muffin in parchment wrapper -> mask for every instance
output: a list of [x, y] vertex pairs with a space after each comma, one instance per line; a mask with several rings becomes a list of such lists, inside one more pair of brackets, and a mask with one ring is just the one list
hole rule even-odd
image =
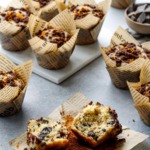
[[[5, 19], [0, 20], [0, 40], [2, 47], [6, 50], [13, 51], [17, 51], [24, 50], [29, 47], [29, 44], [28, 39], [30, 38], [29, 35], [28, 26], [27, 24], [23, 27], [16, 25], [18, 23], [14, 24], [14, 20], [13, 22], [11, 17], [9, 20], [5, 20]], [[15, 0], [11, 1], [7, 7], [8, 8], [1, 8], [0, 10], [3, 14], [6, 9], [8, 14], [8, 11], [10, 14], [10, 8], [12, 7], [18, 10], [19, 9], [25, 8], [27, 11], [27, 15], [26, 13], [27, 17], [29, 12], [32, 13], [30, 9], [25, 5], [24, 0]], [[12, 13], [9, 15], [12, 17]], [[22, 17], [22, 16], [23, 15], [19, 16]], [[16, 10], [11, 10], [14, 11]], [[16, 14], [18, 15], [17, 12]], [[10, 23], [9, 21], [10, 19]]]
[[112, 0], [111, 6], [116, 7], [114, 8], [124, 9], [128, 7], [133, 1], [134, 3], [134, 0], [120, 0], [122, 1], [118, 0]]
[[[68, 12], [69, 11], [65, 10], [52, 19], [50, 22], [46, 22], [39, 18], [35, 16], [30, 16], [29, 27], [30, 33], [32, 38], [29, 42], [33, 51], [35, 54], [37, 58], [38, 63], [43, 67], [49, 69], [59, 69], [64, 67], [68, 64], [69, 60], [70, 57], [73, 52], [76, 42], [77, 36], [79, 31], [80, 30], [76, 29], [75, 23], [72, 17]], [[67, 41], [59, 47], [58, 47], [57, 43], [46, 42], [46, 41], [38, 37], [37, 34], [40, 31], [45, 30], [43, 29], [48, 27], [48, 26], [52, 27], [54, 29], [59, 31], [60, 30], [64, 31], [71, 35], [69, 40]], [[49, 34], [48, 34], [46, 35], [51, 35]]]
[[18, 86], [14, 86], [7, 83], [1, 90], [0, 88], [0, 115], [1, 117], [10, 116], [20, 111], [21, 109], [24, 98], [28, 83], [30, 76], [32, 72], [32, 61], [30, 61], [30, 60], [22, 64], [17, 66], [13, 63], [6, 57], [2, 54], [0, 54], [0, 71], [2, 71], [4, 73], [10, 72], [12, 71], [17, 77], [17, 81], [21, 83], [21, 88]]
[[[77, 40], [77, 44], [81, 45], [85, 45], [93, 43], [96, 41], [102, 26], [106, 16], [109, 8], [111, 4], [111, 0], [105, 0], [97, 4], [94, 0], [69, 0], [68, 3], [70, 4], [66, 5], [63, 5], [65, 4], [61, 3], [57, 0], [56, 0], [57, 6], [59, 10], [60, 11], [61, 11], [67, 8], [69, 9], [73, 6], [80, 5], [78, 6], [83, 6], [84, 4], [88, 4], [94, 6], [102, 11], [104, 15], [101, 19], [91, 14], [89, 14], [84, 17], [79, 19], [75, 19], [76, 27], [80, 29], [80, 31]], [[70, 9], [69, 12], [71, 13]]]
[[[132, 96], [134, 101], [134, 105], [138, 112], [141, 118], [145, 124], [150, 126], [150, 98], [142, 94], [138, 91], [136, 90], [138, 89], [143, 85], [148, 84], [146, 83], [150, 82], [150, 60], [146, 60], [141, 70], [140, 77], [140, 81], [138, 82], [127, 82]], [[150, 42], [149, 43], [150, 45]]]
[[[55, 0], [44, 0], [39, 2], [38, 0], [25, 0], [26, 2], [29, 6], [30, 7], [34, 8], [36, 12], [37, 15], [41, 18], [46, 21], [49, 21], [59, 13]], [[62, 3], [65, 3], [66, 0], [58, 0]]]
[[[136, 59], [130, 63], [125, 63], [122, 65], [118, 67], [116, 66], [116, 62], [109, 57], [106, 53], [109, 51], [112, 46], [121, 44], [122, 43], [128, 42], [129, 43], [134, 43], [135, 45], [139, 45], [139, 43], [128, 33], [123, 29], [120, 27], [119, 26], [117, 30], [112, 37], [111, 42], [109, 47], [101, 47], [102, 54], [105, 62], [106, 63], [106, 67], [108, 71], [112, 81], [115, 86], [119, 88], [126, 89], [128, 88], [126, 81], [132, 82], [136, 82], [139, 81], [139, 77], [142, 66], [146, 59], [140, 57], [137, 59]], [[144, 44], [143, 42], [142, 47]]]

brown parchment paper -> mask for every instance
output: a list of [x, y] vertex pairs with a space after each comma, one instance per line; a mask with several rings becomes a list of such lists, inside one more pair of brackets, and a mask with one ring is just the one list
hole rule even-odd
[[[68, 114], [72, 116], [75, 116], [83, 107], [83, 106], [87, 105], [90, 101], [89, 99], [84, 96], [84, 95], [80, 93], [76, 93], [76, 94], [72, 96], [69, 100], [65, 101], [62, 105], [55, 109], [48, 117], [54, 120], [59, 120], [61, 117], [60, 112], [62, 108], [66, 115]], [[129, 150], [136, 146], [138, 144], [145, 140], [147, 137], [148, 139], [148, 135], [143, 134], [132, 130], [128, 128], [124, 127], [123, 133], [119, 135], [119, 138], [125, 138], [126, 140], [126, 142], [122, 143], [122, 145], [119, 144], [116, 148], [116, 150]], [[15, 150], [23, 150], [24, 148], [28, 148], [26, 149], [29, 150], [29, 149], [26, 143], [26, 132], [24, 133], [15, 139], [11, 141], [10, 142], [11, 148]], [[70, 149], [74, 150], [75, 148], [77, 149], [78, 147], [73, 147]], [[91, 149], [87, 147], [89, 150]]]
[[32, 61], [28, 61], [18, 66], [17, 66], [14, 64], [6, 57], [2, 54], [0, 54], [0, 71], [6, 72], [10, 71], [14, 71], [17, 75], [24, 83], [24, 87], [22, 91], [19, 91], [19, 88], [17, 87], [6, 86], [2, 89], [0, 91], [0, 116], [8, 116], [12, 115], [17, 112], [20, 111], [23, 101], [26, 90], [30, 75], [31, 75], [32, 69]]
[[[127, 84], [126, 81], [132, 82], [136, 82], [139, 81], [140, 69], [141, 71], [142, 66], [146, 59], [142, 58], [137, 59], [131, 63], [127, 64], [124, 64], [119, 67], [116, 67], [116, 62], [109, 58], [106, 54], [107, 50], [108, 52], [110, 48], [110, 46], [108, 47], [101, 47], [102, 54], [106, 64], [106, 67], [108, 71], [112, 81], [116, 87], [125, 89], [127, 88]], [[117, 30], [112, 37], [110, 45], [112, 46], [114, 45], [118, 45], [118, 44], [126, 42], [138, 44], [138, 42], [126, 31], [122, 28], [120, 27], [119, 26]], [[150, 47], [150, 44], [149, 45]]]
[[147, 97], [139, 93], [136, 89], [140, 87], [142, 84], [146, 84], [146, 83], [150, 82], [150, 60], [147, 60], [143, 65], [143, 66], [141, 70], [140, 77], [140, 81], [135, 83], [133, 82], [128, 82], [128, 85], [132, 96], [134, 101], [134, 105], [138, 112], [140, 116], [144, 123], [150, 126], [150, 99]]
[[[28, 40], [30, 37], [29, 38], [28, 26], [22, 30], [21, 27], [18, 27], [11, 24], [7, 21], [2, 21], [0, 24], [0, 40], [2, 47], [6, 50], [13, 51], [17, 51], [24, 50], [29, 47], [29, 43]], [[16, 8], [27, 7], [27, 6], [24, 0], [12, 0], [8, 5], [8, 7], [14, 7]], [[30, 11], [32, 12], [31, 9]]]
[[[67, 9], [56, 16], [49, 22], [44, 21], [41, 19], [32, 15], [30, 18], [29, 24], [29, 28], [30, 32], [32, 38], [29, 42], [33, 51], [36, 56], [38, 63], [43, 67], [49, 69], [60, 69], [64, 67], [68, 64], [69, 60], [70, 57], [74, 49], [77, 37], [79, 30], [76, 29], [75, 23], [72, 17], [68, 12]], [[47, 42], [41, 39], [34, 35], [38, 32], [38, 31], [43, 29], [45, 26], [49, 25], [53, 27], [55, 29], [61, 29], [71, 34], [72, 36], [65, 44], [58, 48], [57, 49], [57, 44], [52, 44], [54, 43]]]
[[75, 0], [69, 0], [68, 3], [70, 4], [65, 6], [65, 5], [57, 0], [56, 1], [56, 3], [59, 11], [61, 11], [67, 8], [69, 8], [73, 5], [79, 5], [88, 4], [95, 5], [104, 12], [105, 15], [101, 21], [99, 18], [89, 14], [85, 17], [81, 19], [75, 20], [76, 25], [80, 30], [77, 40], [77, 44], [82, 45], [90, 44], [95, 42], [96, 41], [102, 26], [106, 16], [109, 8], [111, 4], [111, 0], [105, 0], [97, 4], [94, 0]]
[[[36, 13], [33, 15], [36, 15], [43, 19], [43, 20], [48, 21], [49, 21], [59, 13], [58, 10], [55, 0], [50, 2], [50, 3], [45, 6], [41, 8], [40, 5], [40, 3], [32, 0], [23, 0], [28, 4], [30, 5], [27, 5], [33, 9], [33, 7]], [[58, 0], [62, 3], [65, 3], [65, 0]]]

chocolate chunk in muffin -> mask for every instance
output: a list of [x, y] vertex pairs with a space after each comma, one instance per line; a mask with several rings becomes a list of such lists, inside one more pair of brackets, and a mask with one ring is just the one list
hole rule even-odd
[[50, 28], [52, 27], [49, 27], [45, 29], [41, 31], [41, 29], [37, 34], [37, 36], [42, 39], [48, 42], [57, 44], [58, 47], [60, 47], [64, 44], [71, 38], [71, 34], [70, 34], [67, 32], [60, 29], [61, 30]]
[[12, 24], [16, 26], [18, 26], [22, 28], [25, 28], [28, 22], [30, 14], [31, 14], [28, 8], [19, 8], [9, 7], [9, 8], [1, 12], [0, 13], [0, 22], [5, 21], [7, 21]]
[[95, 15], [94, 16], [99, 18], [102, 19], [103, 19], [104, 15], [104, 12], [97, 7], [98, 6], [87, 4], [83, 4], [85, 5], [73, 5], [70, 9], [70, 11], [73, 15], [75, 20], [84, 18], [85, 17], [89, 14]]
[[150, 98], [150, 82], [146, 83], [148, 84], [143, 84], [138, 88], [137, 89], [138, 92], [147, 97]]
[[147, 57], [148, 51], [146, 55], [145, 51], [146, 53], [146, 49], [142, 48], [142, 46], [140, 45], [136, 45], [133, 43], [121, 43], [123, 44], [116, 45], [110, 48], [110, 50], [106, 53], [110, 59], [114, 60], [116, 62], [116, 66], [118, 67], [122, 65], [122, 63], [130, 63], [139, 58], [144, 58], [145, 60], [148, 56]]
[[7, 85], [14, 87], [19, 87], [19, 88], [21, 91], [24, 87], [24, 82], [12, 71], [4, 73], [5, 72], [0, 71], [0, 90], [6, 86]]

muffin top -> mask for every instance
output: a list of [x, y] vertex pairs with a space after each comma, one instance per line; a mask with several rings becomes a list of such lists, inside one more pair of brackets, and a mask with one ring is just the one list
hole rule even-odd
[[138, 88], [137, 89], [138, 92], [147, 97], [150, 98], [150, 82], [146, 83], [148, 84], [143, 84]]
[[45, 6], [51, 2], [51, 1], [55, 1], [53, 0], [33, 0], [33, 1], [39, 2], [41, 8]]
[[0, 13], [0, 22], [5, 21], [7, 21], [12, 24], [16, 26], [18, 26], [22, 28], [25, 28], [28, 22], [30, 14], [31, 14], [28, 8], [17, 8], [9, 7], [9, 8], [1, 12]]
[[83, 4], [85, 5], [73, 5], [70, 9], [70, 10], [73, 15], [75, 20], [84, 18], [85, 17], [89, 14], [90, 14], [101, 19], [103, 19], [104, 15], [104, 12], [97, 7], [98, 6], [87, 4]]
[[36, 35], [40, 38], [48, 42], [57, 44], [58, 47], [60, 47], [64, 44], [71, 38], [71, 34], [70, 34], [67, 32], [60, 29], [53, 29], [53, 28], [49, 26], [50, 27], [48, 27], [44, 29], [39, 31]]
[[148, 56], [147, 57], [148, 52], [149, 51], [143, 48], [142, 49], [142, 45], [137, 45], [133, 43], [121, 43], [123, 44], [115, 45], [113, 47], [112, 46], [108, 52], [106, 52], [106, 53], [110, 59], [114, 60], [116, 62], [116, 66], [119, 67], [124, 63], [127, 63], [128, 64], [139, 58], [144, 58], [145, 60]]
[[12, 71], [4, 73], [5, 72], [0, 71], [0, 91], [2, 89], [7, 85], [14, 87], [19, 87], [19, 88], [21, 91], [24, 87], [24, 82]]

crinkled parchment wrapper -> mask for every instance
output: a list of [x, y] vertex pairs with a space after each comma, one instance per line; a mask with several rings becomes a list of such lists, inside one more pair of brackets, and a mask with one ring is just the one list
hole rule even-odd
[[[128, 82], [128, 85], [132, 96], [134, 101], [134, 105], [138, 112], [140, 116], [144, 123], [150, 126], [150, 99], [147, 97], [139, 93], [136, 89], [140, 87], [142, 84], [146, 84], [146, 83], [150, 82], [150, 60], [147, 60], [143, 65], [142, 69], [141, 70], [140, 77], [140, 81], [138, 82]], [[150, 42], [148, 42], [149, 43], [150, 45]]]
[[[27, 27], [22, 30], [21, 27], [18, 27], [11, 24], [7, 21], [2, 21], [0, 24], [0, 40], [2, 47], [6, 50], [13, 51], [17, 51], [24, 50], [29, 47], [29, 44], [28, 39], [30, 38], [29, 36], [28, 27]], [[27, 5], [26, 6], [25, 4], [24, 0], [14, 0], [7, 6], [9, 7], [11, 6], [16, 8], [25, 7], [25, 6], [27, 7]], [[1, 7], [0, 11], [3, 10]]]
[[19, 94], [19, 87], [6, 86], [2, 89], [0, 91], [0, 116], [2, 116], [3, 117], [12, 115], [20, 111], [22, 105], [26, 90], [29, 79], [32, 72], [32, 61], [28, 61], [18, 66], [17, 66], [14, 64], [6, 57], [2, 54], [0, 54], [0, 71], [6, 72], [10, 71], [14, 71], [18, 76], [19, 78], [23, 80], [24, 84], [25, 84], [23, 89]]
[[[39, 2], [38, 2], [31, 0], [25, 0], [26, 2], [29, 6], [30, 7], [35, 9], [37, 16], [38, 16], [44, 20], [47, 21], [49, 21], [59, 13], [55, 0], [50, 2], [49, 4], [41, 8], [40, 9], [40, 5]], [[65, 3], [66, 0], [58, 0], [62, 3]]]
[[[116, 62], [109, 58], [106, 54], [107, 50], [108, 52], [110, 47], [101, 47], [102, 54], [106, 64], [106, 67], [108, 71], [112, 81], [115, 86], [119, 88], [126, 89], [128, 88], [126, 81], [132, 82], [136, 82], [139, 81], [140, 72], [143, 64], [144, 63], [146, 59], [142, 58], [139, 58], [134, 61], [133, 62], [128, 64], [124, 64], [119, 67], [116, 67]], [[116, 44], [117, 45], [121, 43], [127, 42], [132, 43], [139, 44], [132, 36], [123, 29], [120, 26], [114, 34], [111, 40], [111, 46]], [[143, 42], [142, 46], [144, 44]]]
[[[83, 106], [87, 105], [90, 101], [89, 99], [84, 96], [84, 95], [80, 93], [77, 93], [68, 100], [62, 104], [63, 105], [59, 107], [54, 110], [48, 117], [54, 120], [59, 120], [61, 117], [60, 113], [60, 109], [61, 107], [64, 113], [65, 111], [65, 115], [69, 115], [74, 116], [83, 108]], [[148, 138], [148, 135], [143, 134], [129, 129], [129, 128], [124, 127], [122, 134], [120, 134], [118, 138], [120, 139], [125, 138], [126, 142], [125, 142], [120, 145], [120, 143], [119, 142], [115, 150], [129, 150], [131, 149], [143, 141], [147, 138]], [[26, 149], [29, 150], [29, 149], [26, 143], [26, 132], [22, 134], [22, 135], [11, 141], [10, 142], [11, 147], [15, 150], [23, 150], [24, 148], [28, 148]], [[75, 146], [70, 148], [71, 150], [79, 148], [74, 145]], [[99, 150], [103, 148], [99, 147], [97, 149]], [[91, 148], [87, 147], [87, 149], [92, 150]], [[108, 144], [107, 146], [109, 146]], [[106, 150], [106, 147], [105, 148]]]
[[[29, 20], [29, 28], [32, 39], [28, 41], [30, 42], [31, 47], [37, 58], [38, 63], [43, 67], [49, 69], [60, 69], [64, 67], [68, 64], [69, 60], [70, 57], [74, 49], [77, 37], [79, 30], [76, 29], [75, 23], [72, 17], [68, 12], [69, 11], [65, 10], [52, 19], [50, 22], [46, 22], [37, 17], [36, 17], [32, 15]], [[45, 41], [34, 35], [41, 29], [42, 29], [47, 26], [48, 25], [49, 25], [53, 27], [55, 29], [61, 29], [71, 34], [72, 36], [65, 44], [58, 48], [57, 49], [57, 44], [48, 42]]]
[[[70, 6], [75, 5], [80, 4], [78, 5], [88, 4], [95, 5], [104, 12], [105, 15], [101, 21], [99, 18], [92, 15], [88, 15], [85, 17], [81, 19], [75, 20], [76, 25], [80, 30], [77, 40], [77, 44], [82, 45], [90, 44], [95, 42], [96, 41], [102, 26], [106, 16], [109, 8], [111, 4], [111, 0], [105, 0], [97, 4], [94, 0], [69, 0], [69, 4], [68, 7], [72, 7]], [[61, 11], [67, 8], [67, 4], [66, 6], [62, 3], [61, 3], [57, 0], [56, 0], [57, 6], [59, 10], [60, 11]]]
[[112, 2], [111, 6], [116, 7], [114, 8], [124, 9], [128, 7], [133, 1], [134, 0], [112, 0]]

